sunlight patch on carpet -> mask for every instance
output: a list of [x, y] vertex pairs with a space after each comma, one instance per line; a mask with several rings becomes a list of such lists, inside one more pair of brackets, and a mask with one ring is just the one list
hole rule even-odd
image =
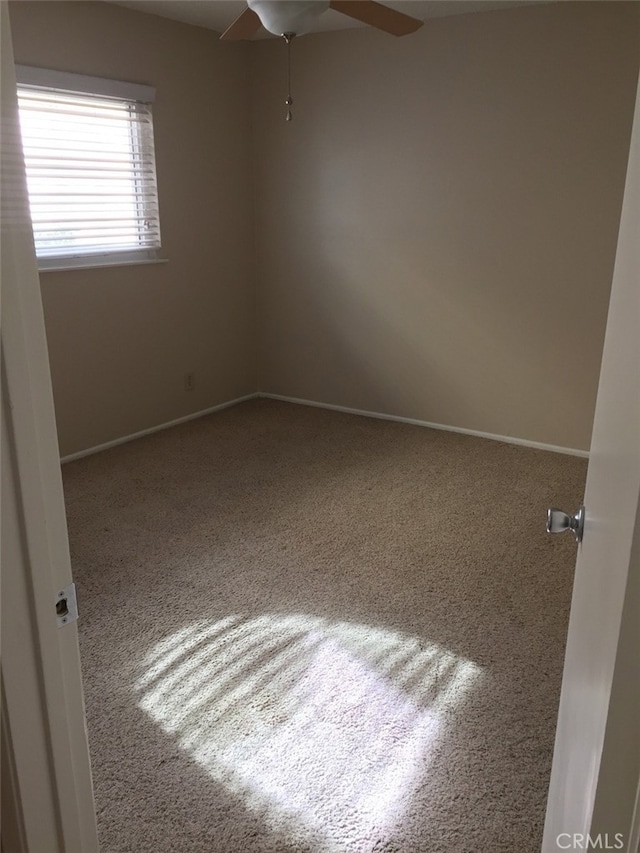
[[157, 644], [144, 660], [136, 686], [140, 706], [217, 781], [236, 794], [246, 807], [259, 811], [272, 828], [298, 844], [310, 844], [323, 851], [361, 849], [362, 843], [388, 838], [404, 814], [427, 768], [431, 753], [448, 717], [482, 674], [479, 666], [438, 646], [399, 632], [344, 622], [332, 622], [315, 616], [266, 614], [255, 618], [232, 615], [216, 623], [198, 622], [184, 628]]

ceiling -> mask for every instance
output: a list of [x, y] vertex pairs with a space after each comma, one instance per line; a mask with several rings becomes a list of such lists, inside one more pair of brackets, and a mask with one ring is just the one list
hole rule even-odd
[[[118, 5], [218, 31], [223, 32], [246, 7], [245, 0], [110, 0]], [[451, 15], [494, 10], [517, 6], [533, 5], [548, 0], [385, 0], [384, 4], [423, 20]], [[366, 25], [343, 14], [329, 10], [318, 19], [312, 29], [313, 32], [337, 30], [362, 27]], [[275, 37], [261, 29], [259, 37]]]

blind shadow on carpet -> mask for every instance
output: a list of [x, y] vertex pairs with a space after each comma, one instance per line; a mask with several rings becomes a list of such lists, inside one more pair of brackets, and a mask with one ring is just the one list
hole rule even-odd
[[331, 622], [312, 616], [271, 614], [256, 618], [233, 616], [212, 624], [200, 622], [179, 631], [157, 645], [143, 662], [143, 673], [136, 682], [140, 707], [167, 732], [176, 736], [180, 746], [216, 780], [240, 797], [245, 806], [267, 816], [274, 829], [324, 850], [389, 837], [408, 808], [438, 738], [446, 732], [447, 718], [481, 674], [479, 666], [418, 638], [364, 625]]

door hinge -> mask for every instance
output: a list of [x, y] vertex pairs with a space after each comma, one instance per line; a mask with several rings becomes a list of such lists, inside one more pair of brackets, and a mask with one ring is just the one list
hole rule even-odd
[[55, 607], [58, 627], [62, 627], [78, 619], [78, 610], [75, 584], [73, 582], [66, 587], [58, 592], [56, 596]]

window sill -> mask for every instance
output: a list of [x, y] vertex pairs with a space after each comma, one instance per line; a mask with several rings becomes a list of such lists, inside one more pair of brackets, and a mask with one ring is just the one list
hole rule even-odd
[[168, 258], [147, 258], [136, 260], [115, 260], [102, 262], [89, 260], [83, 263], [75, 263], [66, 265], [62, 263], [56, 266], [38, 267], [38, 273], [52, 273], [64, 271], [95, 269], [99, 269], [115, 267], [131, 266], [168, 263]]

